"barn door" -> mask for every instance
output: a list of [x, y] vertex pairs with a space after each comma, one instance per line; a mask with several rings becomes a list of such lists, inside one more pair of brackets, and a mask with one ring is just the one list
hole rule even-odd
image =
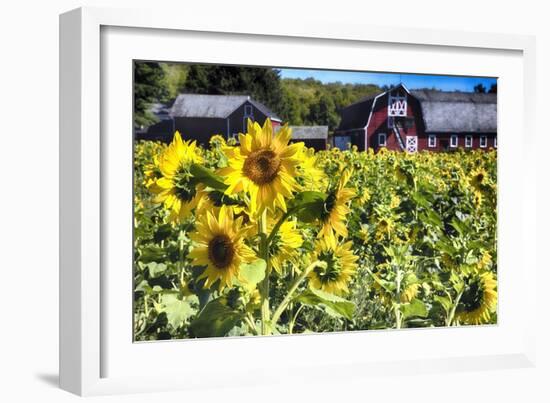
[[418, 140], [417, 136], [406, 136], [406, 151], [410, 153], [412, 153], [417, 152], [418, 144]]

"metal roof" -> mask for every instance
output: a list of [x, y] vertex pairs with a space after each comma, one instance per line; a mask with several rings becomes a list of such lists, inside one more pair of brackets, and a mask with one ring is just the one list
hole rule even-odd
[[252, 99], [246, 95], [214, 95], [192, 94], [179, 94], [171, 107], [170, 114], [173, 117], [197, 117], [220, 118], [226, 118], [243, 104], [247, 101], [253, 105], [269, 118], [280, 121], [280, 119], [264, 105]]
[[[491, 93], [451, 92], [432, 90], [411, 90], [410, 94], [420, 102], [426, 132], [481, 132], [497, 132], [497, 94]], [[363, 128], [367, 123], [369, 114], [374, 105], [375, 96], [369, 96], [358, 101], [343, 109], [341, 113], [342, 119], [338, 130], [347, 130]], [[395, 87], [385, 92], [392, 91]], [[377, 95], [386, 94], [382, 92]]]
[[426, 132], [497, 132], [497, 94], [456, 92], [447, 92], [428, 90], [422, 90], [420, 91], [411, 91], [412, 95], [419, 100], [422, 110], [422, 115], [424, 120]]
[[292, 139], [300, 140], [311, 139], [322, 139], [326, 140], [328, 136], [328, 126], [288, 126], [292, 130], [291, 135]]

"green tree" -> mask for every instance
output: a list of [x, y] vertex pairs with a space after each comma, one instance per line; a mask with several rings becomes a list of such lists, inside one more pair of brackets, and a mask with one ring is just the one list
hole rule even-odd
[[164, 71], [165, 75], [164, 81], [167, 89], [169, 99], [175, 99], [180, 92], [182, 92], [186, 82], [190, 67], [190, 65], [182, 63], [162, 63], [161, 65]]
[[159, 102], [164, 102], [168, 94], [166, 86], [164, 82], [165, 76], [165, 72], [159, 63], [151, 62], [134, 62], [134, 127], [148, 126], [158, 121], [149, 110], [152, 103]]
[[486, 93], [487, 91], [486, 87], [482, 84], [480, 83], [475, 86], [474, 87], [474, 92], [477, 93]]
[[275, 112], [282, 108], [283, 94], [280, 84], [280, 72], [276, 69], [260, 67], [248, 67], [213, 65], [192, 65], [189, 70], [184, 88], [184, 91], [193, 93], [231, 95], [249, 95], [254, 99], [265, 104]]
[[316, 95], [317, 101], [311, 105], [308, 120], [311, 124], [318, 125], [325, 125], [329, 126], [329, 130], [332, 131], [336, 128], [339, 123], [340, 119], [339, 115], [336, 110], [335, 106], [334, 99], [326, 94], [322, 94], [318, 92]]

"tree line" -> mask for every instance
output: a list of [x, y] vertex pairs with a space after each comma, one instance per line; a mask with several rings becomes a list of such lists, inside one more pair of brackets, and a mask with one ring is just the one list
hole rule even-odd
[[[179, 93], [194, 93], [218, 95], [248, 95], [267, 106], [284, 121], [292, 125], [327, 125], [331, 132], [339, 125], [341, 109], [365, 97], [374, 95], [389, 88], [370, 84], [352, 84], [339, 82], [323, 83], [313, 78], [301, 79], [281, 78], [280, 70], [266, 67], [252, 67], [172, 63], [134, 62], [134, 126], [139, 127], [146, 127], [156, 122], [156, 117], [148, 110], [153, 102], [171, 103]], [[496, 85], [488, 90], [481, 84], [473, 88], [475, 92], [496, 92]]]

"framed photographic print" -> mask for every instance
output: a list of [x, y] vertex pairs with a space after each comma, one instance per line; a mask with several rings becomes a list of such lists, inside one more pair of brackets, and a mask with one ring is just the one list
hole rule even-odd
[[[61, 145], [60, 381], [63, 388], [82, 395], [191, 388], [282, 381], [298, 374], [311, 378], [389, 373], [530, 366], [535, 355], [529, 319], [534, 296], [519, 285], [536, 268], [526, 235], [534, 227], [531, 196], [525, 185], [533, 168], [528, 135], [533, 118], [533, 41], [531, 37], [352, 26], [310, 24], [269, 27], [251, 24], [244, 29], [227, 21], [199, 22], [158, 12], [81, 9], [61, 15]], [[210, 359], [222, 356], [233, 367], [230, 374]]]

